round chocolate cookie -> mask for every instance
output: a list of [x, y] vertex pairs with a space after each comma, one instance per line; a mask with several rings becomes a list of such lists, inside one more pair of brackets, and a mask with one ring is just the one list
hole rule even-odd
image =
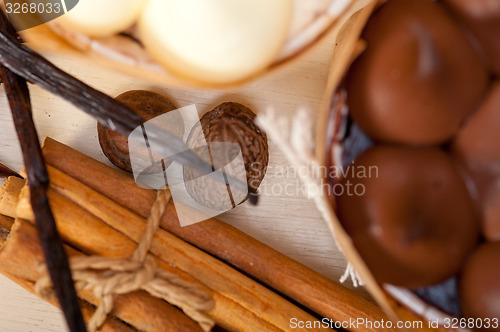
[[494, 83], [479, 109], [461, 129], [453, 142], [452, 152], [463, 168], [466, 181], [469, 181], [469, 187], [481, 213], [483, 235], [490, 241], [500, 241], [500, 151], [499, 147], [500, 137], [500, 80]]
[[[167, 112], [177, 109], [171, 101], [157, 93], [144, 90], [131, 90], [119, 95], [115, 99], [126, 105], [143, 118], [145, 122]], [[116, 166], [126, 171], [131, 172], [132, 168], [129, 154], [128, 137], [110, 129], [103, 127], [99, 122], [97, 125], [99, 143], [103, 152], [110, 161]], [[178, 128], [178, 130], [183, 131], [183, 128]]]
[[378, 141], [412, 144], [439, 144], [451, 139], [465, 118], [475, 110], [484, 94], [488, 81], [488, 74], [479, 56], [469, 43], [458, 25], [440, 2], [426, 0], [392, 0], [381, 6], [370, 19], [363, 33], [368, 47], [353, 64], [347, 76], [348, 104], [351, 116], [369, 136]]
[[355, 246], [377, 280], [382, 283], [389, 283], [394, 285], [415, 288], [439, 283], [454, 275], [459, 271], [466, 256], [476, 244], [478, 239], [478, 222], [474, 207], [466, 188], [450, 157], [438, 148], [409, 148], [383, 145], [369, 149], [344, 171], [345, 177], [340, 181], [345, 191], [338, 198], [338, 216], [343, 226], [352, 239]]
[[[500, 266], [499, 262], [500, 254], [500, 242], [492, 242], [481, 245], [473, 254], [467, 262], [461, 275], [459, 285], [459, 292], [463, 315], [468, 318], [475, 318], [475, 327], [480, 330], [479, 322], [485, 330], [500, 331], [500, 299]], [[489, 320], [490, 329], [486, 325]], [[494, 319], [497, 319], [495, 329], [495, 324]]]
[[500, 1], [496, 0], [445, 0], [445, 4], [449, 5], [463, 23], [472, 33], [477, 40], [482, 52], [484, 58], [489, 67], [496, 75], [500, 76]]

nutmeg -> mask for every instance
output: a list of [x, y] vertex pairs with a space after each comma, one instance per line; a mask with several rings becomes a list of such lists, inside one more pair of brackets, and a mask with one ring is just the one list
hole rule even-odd
[[366, 41], [366, 49], [352, 65], [347, 75], [348, 102], [350, 113], [354, 119], [369, 136], [378, 141], [425, 145], [442, 143], [452, 138], [465, 118], [475, 110], [484, 94], [488, 81], [488, 74], [478, 55], [469, 43], [460, 29], [441, 3], [427, 0], [391, 0], [382, 5], [370, 19], [363, 33], [363, 37]]
[[[476, 318], [474, 326], [479, 330], [491, 330], [500, 331], [500, 326], [498, 320], [500, 317], [500, 265], [498, 262], [500, 255], [500, 242], [492, 242], [481, 245], [468, 260], [461, 274], [459, 282], [459, 294], [463, 315], [467, 318]], [[489, 323], [489, 327], [485, 324]]]
[[340, 222], [351, 237], [356, 248], [376, 279], [381, 283], [388, 283], [399, 286], [414, 288], [436, 284], [445, 280], [459, 271], [466, 256], [474, 247], [478, 238], [477, 219], [474, 207], [465, 185], [449, 156], [438, 148], [413, 148], [382, 145], [368, 149], [343, 172], [347, 175], [340, 182], [345, 190], [338, 198], [338, 213]]
[[465, 179], [470, 182], [469, 186], [482, 216], [482, 230], [485, 237], [490, 240], [500, 240], [500, 170], [499, 166], [500, 158], [500, 151], [498, 147], [500, 140], [500, 80], [493, 84], [483, 103], [477, 111], [459, 132], [452, 146], [452, 151], [464, 170]]
[[[144, 90], [131, 90], [119, 95], [115, 99], [126, 105], [143, 118], [145, 122], [167, 112], [177, 109], [171, 101], [157, 93]], [[128, 141], [128, 137], [104, 127], [98, 123], [97, 126], [99, 143], [104, 154], [114, 165], [126, 171], [131, 172], [132, 170], [129, 153]], [[184, 129], [179, 127], [176, 136], [181, 137]]]
[[[265, 175], [269, 159], [267, 137], [254, 122], [256, 115], [246, 106], [233, 102], [224, 102], [203, 116], [200, 121], [200, 127], [194, 127], [188, 138], [188, 145], [194, 147], [201, 146], [200, 138], [204, 138], [208, 146], [208, 156], [199, 156], [211, 163], [214, 169], [220, 169], [226, 165], [217, 165], [216, 160], [229, 162], [234, 159], [241, 149], [246, 175], [232, 174], [233, 177], [246, 179], [250, 191], [256, 192]], [[221, 188], [222, 192], [215, 192], [212, 186], [206, 182], [207, 178], [202, 176], [195, 170], [185, 167], [184, 176], [187, 192], [199, 203], [210, 208], [221, 209], [227, 209], [244, 202], [239, 200], [233, 200], [232, 196], [230, 206], [220, 201], [228, 195], [226, 188]], [[216, 143], [236, 143], [237, 151], [229, 146], [221, 150], [214, 148]], [[227, 189], [231, 191], [228, 185]]]

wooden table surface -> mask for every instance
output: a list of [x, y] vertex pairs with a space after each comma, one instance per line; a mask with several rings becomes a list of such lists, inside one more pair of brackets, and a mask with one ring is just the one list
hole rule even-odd
[[[246, 104], [257, 112], [273, 107], [282, 116], [292, 116], [297, 109], [306, 107], [315, 118], [321, 105], [334, 41], [332, 40], [303, 57], [298, 62], [284, 70], [248, 83], [234, 91], [218, 91], [203, 89], [184, 90], [161, 87], [95, 66], [91, 63], [60, 56], [49, 56], [50, 60], [71, 74], [110, 95], [115, 96], [130, 89], [150, 89], [166, 95], [179, 107], [195, 104], [200, 112], [204, 113], [223, 101], [236, 101]], [[300, 188], [301, 184], [276, 146], [270, 141], [271, 152], [269, 169], [261, 188], [262, 192], [260, 204], [256, 207], [245, 204], [219, 217], [276, 249], [336, 281], [343, 274], [346, 262], [334, 244], [331, 235], [312, 201], [307, 200]], [[41, 140], [49, 135], [99, 160], [109, 164], [100, 150], [97, 139], [96, 124], [94, 120], [67, 102], [35, 86], [30, 86], [35, 120]], [[65, 332], [65, 325], [59, 310], [37, 298], [6, 278], [0, 275], [0, 332], [47, 331]], [[22, 167], [22, 159], [5, 95], [2, 90], [0, 94], [0, 162], [16, 170]], [[365, 293], [362, 288], [356, 292]], [[347, 281], [346, 287], [353, 286]]]

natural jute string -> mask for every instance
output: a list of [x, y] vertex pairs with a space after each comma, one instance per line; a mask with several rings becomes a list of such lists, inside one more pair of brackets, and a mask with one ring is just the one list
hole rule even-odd
[[[132, 256], [128, 259], [110, 258], [98, 256], [83, 256], [70, 258], [70, 263], [76, 290], [92, 290], [95, 296], [102, 300], [88, 324], [89, 332], [96, 332], [104, 322], [107, 316], [113, 309], [113, 302], [116, 295], [128, 293], [141, 289], [156, 297], [161, 298], [169, 303], [178, 307], [201, 326], [204, 331], [210, 331], [215, 323], [204, 313], [211, 310], [214, 306], [214, 302], [211, 296], [202, 291], [193, 284], [180, 278], [176, 275], [158, 268], [154, 259], [148, 252], [151, 246], [154, 235], [159, 226], [160, 219], [171, 197], [170, 190], [158, 190], [156, 199], [152, 207], [143, 236]], [[36, 290], [37, 294], [43, 294], [51, 289], [52, 285], [48, 275], [45, 270], [36, 284]]]

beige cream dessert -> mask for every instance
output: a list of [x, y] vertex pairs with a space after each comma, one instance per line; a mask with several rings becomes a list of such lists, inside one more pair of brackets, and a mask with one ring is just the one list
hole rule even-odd
[[160, 66], [169, 73], [193, 81], [212, 84], [230, 84], [249, 78], [273, 64], [284, 60], [301, 51], [325, 32], [350, 4], [352, 0], [216, 0], [142, 0], [138, 1], [128, 0], [87, 0], [79, 2], [74, 9], [49, 24], [53, 31], [80, 49], [95, 51], [112, 59], [149, 67]]

